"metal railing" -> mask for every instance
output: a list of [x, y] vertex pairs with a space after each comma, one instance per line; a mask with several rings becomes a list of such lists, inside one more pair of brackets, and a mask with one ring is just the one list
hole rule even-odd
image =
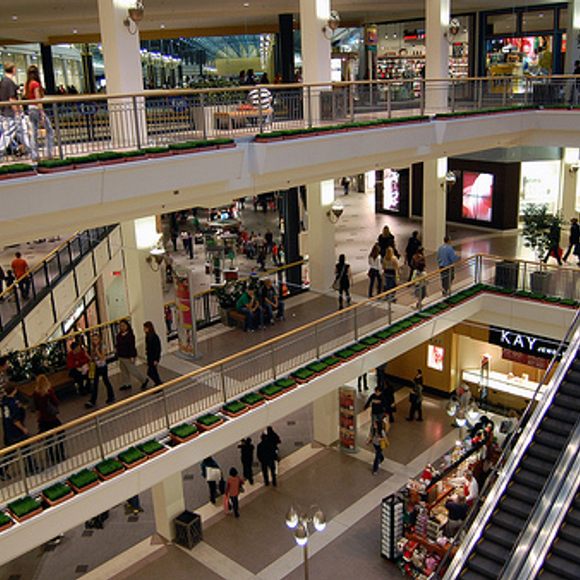
[[[439, 578], [444, 573], [444, 579], [449, 580], [458, 577], [488, 520], [504, 492], [546, 412], [550, 406], [559, 386], [576, 354], [580, 341], [580, 311], [576, 311], [573, 322], [566, 333], [519, 421], [517, 426], [505, 442], [501, 456], [489, 475], [481, 492], [474, 502], [470, 514], [455, 536], [454, 545], [460, 544], [459, 548], [447, 570], [445, 570], [451, 550], [439, 566]], [[551, 381], [551, 389], [540, 398], [542, 387], [546, 385], [554, 370], [556, 363], [560, 363]], [[543, 494], [538, 494], [539, 502]], [[566, 351], [566, 357], [561, 358]]]
[[[0, 452], [0, 472], [11, 476], [0, 482], [0, 502], [5, 502], [58, 480], [81, 468], [147, 439], [166, 435], [168, 429], [184, 421], [218, 408], [225, 403], [271, 381], [276, 380], [319, 358], [327, 356], [352, 343], [416, 312], [420, 299], [425, 307], [440, 300], [441, 283], [449, 284], [451, 292], [459, 292], [480, 283], [495, 283], [497, 258], [478, 255], [461, 261], [452, 267], [434, 272], [419, 283], [411, 282], [305, 325], [130, 398], [80, 418], [51, 431], [31, 437]], [[548, 269], [556, 275], [566, 275], [566, 269]], [[563, 299], [568, 295], [555, 294]]]
[[[16, 131], [16, 136], [29, 131], [29, 123], [24, 122], [27, 104], [41, 104], [46, 118], [45, 129], [39, 133], [39, 142], [26, 150], [23, 158], [70, 157], [112, 150], [130, 150], [164, 146], [192, 140], [249, 135], [266, 132], [369, 120], [507, 107], [578, 105], [580, 100], [580, 77], [562, 75], [541, 77], [477, 77], [442, 79], [413, 79], [361, 81], [306, 85], [300, 84], [272, 85], [255, 87], [239, 86], [217, 89], [146, 91], [135, 94], [89, 95], [44, 98], [40, 101], [24, 101], [22, 110], [13, 121], [21, 131]], [[17, 152], [19, 161], [27, 144], [16, 141], [8, 146], [7, 157]]]
[[[109, 241], [109, 235], [118, 226], [114, 225], [90, 229], [73, 235], [48, 254], [44, 259], [0, 293], [0, 339], [4, 338], [20, 324], [22, 325], [24, 341], [28, 345], [25, 323], [26, 316], [47, 296], [51, 294], [56, 286], [71, 272], [75, 272], [76, 266], [86, 257], [92, 253], [99, 244], [105, 240]], [[53, 310], [52, 314], [53, 322], [57, 324], [58, 318], [52, 300]], [[112, 255], [109, 242], [107, 248], [109, 260]], [[75, 279], [75, 288], [78, 296], [78, 285]]]

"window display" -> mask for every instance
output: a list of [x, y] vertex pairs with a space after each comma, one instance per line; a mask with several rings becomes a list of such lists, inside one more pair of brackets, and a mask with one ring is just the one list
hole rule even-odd
[[444, 347], [433, 345], [428, 345], [427, 366], [433, 370], [442, 371], [444, 370], [444, 365], [445, 351]]
[[487, 222], [492, 222], [494, 174], [463, 171], [462, 217], [468, 219]]
[[548, 212], [552, 214], [556, 213], [558, 209], [558, 200], [560, 188], [561, 165], [561, 161], [556, 160], [554, 161], [544, 161], [522, 162], [521, 165], [520, 216], [529, 204], [546, 204], [548, 207]]
[[384, 172], [384, 178], [383, 209], [388, 211], [399, 212], [400, 210], [400, 174], [397, 170], [387, 169]]

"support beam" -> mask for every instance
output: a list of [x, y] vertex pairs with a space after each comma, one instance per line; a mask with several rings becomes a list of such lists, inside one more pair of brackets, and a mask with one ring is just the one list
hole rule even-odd
[[560, 208], [563, 217], [566, 221], [573, 217], [577, 217], [578, 210], [576, 205], [577, 201], [578, 185], [578, 170], [580, 163], [579, 155], [580, 150], [575, 148], [566, 148], [564, 151], [564, 156], [562, 165], [561, 194]]
[[294, 41], [293, 18], [293, 14], [280, 14], [278, 18], [279, 22], [279, 54], [280, 72], [283, 83], [293, 83], [295, 79], [294, 48]]
[[315, 441], [323, 445], [328, 446], [332, 445], [339, 438], [339, 411], [338, 388], [317, 399], [313, 404], [313, 437]]
[[[450, 0], [425, 0], [426, 4], [426, 60], [425, 77], [427, 81], [431, 79], [449, 79], [449, 46], [447, 36], [448, 27], [450, 19]], [[425, 102], [427, 112], [439, 112], [448, 106], [448, 83], [443, 81], [438, 83], [428, 83]]]
[[445, 178], [447, 171], [447, 158], [438, 158], [424, 161], [423, 196], [423, 245], [426, 251], [436, 251], [439, 246], [443, 243], [443, 239], [446, 233], [446, 209], [447, 195]]
[[185, 510], [185, 502], [182, 476], [181, 471], [173, 474], [153, 487], [152, 492], [156, 531], [160, 535], [165, 539], [169, 541], [173, 540], [175, 536], [174, 519]]
[[568, 3], [568, 17], [567, 28], [566, 58], [565, 65], [565, 74], [573, 74], [576, 61], [580, 60], [580, 0], [570, 0]]

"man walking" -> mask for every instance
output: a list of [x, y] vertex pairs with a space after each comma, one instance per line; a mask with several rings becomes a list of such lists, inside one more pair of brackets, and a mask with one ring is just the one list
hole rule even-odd
[[447, 268], [441, 272], [441, 280], [443, 296], [449, 296], [451, 292], [451, 285], [454, 278], [454, 268], [451, 267], [460, 259], [451, 245], [449, 236], [445, 236], [443, 244], [438, 248], [437, 257], [438, 266], [440, 269]]
[[423, 377], [421, 369], [418, 369], [415, 377], [413, 380], [413, 389], [410, 395], [410, 402], [411, 404], [409, 414], [407, 418], [408, 421], [412, 421], [415, 419], [415, 415], [418, 415], [418, 421], [423, 421], [422, 412], [423, 388]]
[[254, 446], [250, 437], [242, 439], [240, 444], [237, 446], [240, 450], [241, 456], [241, 461], [243, 468], [243, 477], [251, 486], [254, 483], [253, 474]]
[[11, 267], [15, 277], [19, 284], [23, 300], [28, 300], [30, 289], [30, 278], [28, 274], [29, 270], [28, 262], [23, 258], [20, 252], [16, 252], [14, 258], [11, 263]]
[[12, 101], [16, 104], [0, 106], [0, 126], [1, 130], [0, 139], [0, 161], [4, 157], [7, 149], [10, 145], [15, 137], [19, 138], [20, 143], [25, 149], [25, 153], [31, 153], [30, 139], [28, 133], [25, 129], [25, 122], [23, 110], [21, 105], [17, 104], [18, 98], [18, 88], [16, 80], [16, 65], [10, 62], [4, 64], [4, 76], [0, 82], [0, 101]]
[[257, 456], [261, 466], [265, 486], [269, 486], [271, 474], [272, 484], [275, 488], [277, 486], [276, 475], [276, 466], [275, 464], [277, 456], [276, 449], [271, 440], [266, 433], [262, 433], [260, 442], [257, 447]]
[[570, 223], [571, 223], [570, 230], [568, 246], [567, 250], [563, 257], [563, 262], [566, 263], [569, 256], [572, 251], [577, 256], [576, 248], [580, 242], [580, 226], [577, 218], [571, 218]]

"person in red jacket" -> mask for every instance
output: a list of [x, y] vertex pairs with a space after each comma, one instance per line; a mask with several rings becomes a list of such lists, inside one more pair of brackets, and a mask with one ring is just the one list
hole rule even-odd
[[78, 393], [82, 395], [88, 394], [90, 390], [88, 382], [89, 368], [89, 357], [81, 344], [75, 341], [76, 342], [71, 343], [70, 349], [67, 355], [67, 367], [69, 370], [69, 376], [76, 382]]

